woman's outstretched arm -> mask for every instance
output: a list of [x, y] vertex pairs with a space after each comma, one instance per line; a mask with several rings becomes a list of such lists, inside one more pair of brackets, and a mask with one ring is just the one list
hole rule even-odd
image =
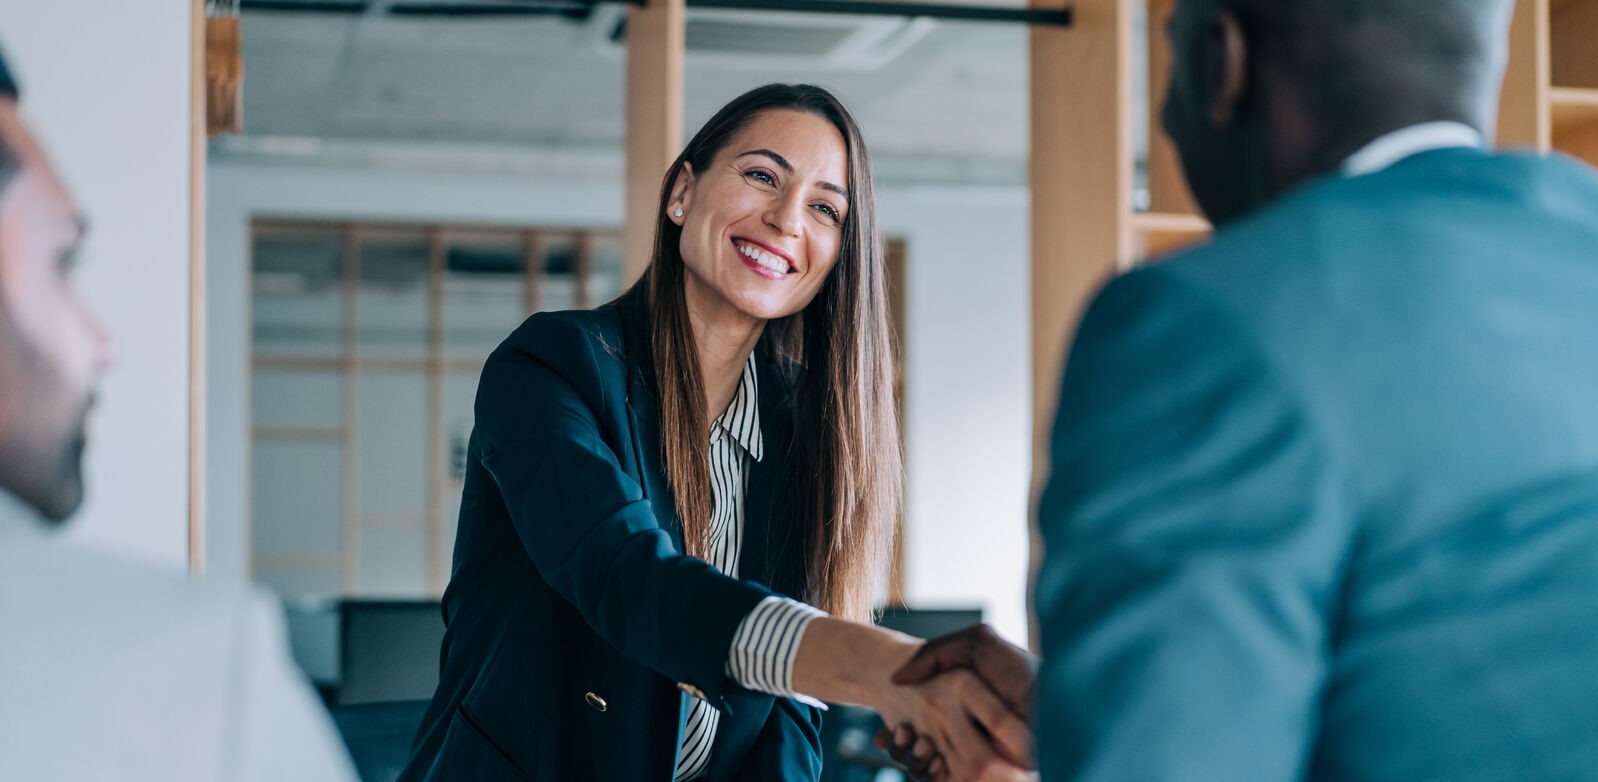
[[877, 710], [889, 725], [911, 724], [919, 735], [930, 738], [947, 764], [952, 780], [1006, 779], [1015, 772], [1015, 765], [1032, 766], [1031, 733], [1024, 720], [970, 670], [953, 670], [918, 685], [893, 685], [893, 674], [913, 657], [922, 644], [921, 640], [885, 629], [822, 616], [810, 623], [800, 644], [793, 667], [793, 687], [798, 691], [830, 702], [860, 704]]

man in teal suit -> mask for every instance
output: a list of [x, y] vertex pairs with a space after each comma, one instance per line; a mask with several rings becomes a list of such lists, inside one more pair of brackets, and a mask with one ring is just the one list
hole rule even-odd
[[1506, 49], [1511, 0], [1180, 0], [1169, 28], [1175, 57], [1164, 123], [1175, 140], [1194, 193], [1219, 230], [1211, 243], [1112, 281], [1083, 319], [1068, 362], [1052, 444], [1052, 474], [1039, 508], [1047, 554], [1035, 589], [1044, 651], [1035, 706], [1040, 767], [1045, 781], [1152, 780], [1598, 780], [1598, 174], [1570, 158], [1486, 152]]

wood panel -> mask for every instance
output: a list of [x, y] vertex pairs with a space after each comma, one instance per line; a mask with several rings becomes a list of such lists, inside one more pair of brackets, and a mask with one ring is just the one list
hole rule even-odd
[[[1064, 352], [1087, 300], [1133, 248], [1130, 215], [1132, 154], [1130, 58], [1133, 0], [1086, 0], [1077, 4], [1076, 25], [1067, 29], [1035, 27], [1030, 31], [1031, 89], [1031, 273], [1035, 441], [1039, 455], [1053, 411]], [[1055, 7], [1055, 3], [1033, 0], [1038, 7]]]
[[1133, 215], [1132, 222], [1137, 234], [1137, 256], [1140, 262], [1159, 258], [1207, 240], [1211, 234], [1211, 227], [1207, 220], [1195, 214], [1145, 213]]
[[1190, 193], [1175, 146], [1163, 129], [1160, 117], [1170, 77], [1171, 51], [1165, 28], [1166, 21], [1175, 5], [1175, 0], [1149, 0], [1147, 13], [1148, 85], [1149, 148], [1146, 166], [1150, 200], [1148, 206], [1149, 212], [1192, 215], [1198, 213], [1198, 207]]
[[1593, 141], [1598, 138], [1598, 89], [1591, 89], [1556, 87], [1550, 91], [1553, 143], [1555, 149], [1575, 156], [1598, 167], [1598, 146]]
[[1562, 87], [1598, 88], [1598, 0], [1564, 0], [1550, 10], [1550, 66], [1551, 84]]
[[[884, 256], [886, 271], [886, 284], [894, 360], [894, 374], [893, 383], [896, 412], [900, 426], [900, 438], [901, 454], [907, 453], [905, 437], [906, 408], [905, 391], [905, 358], [904, 347], [907, 334], [906, 274], [907, 258], [907, 243], [901, 239], [889, 239], [884, 242]], [[886, 604], [892, 606], [904, 606], [906, 601], [906, 543], [907, 525], [903, 507], [897, 522], [891, 558]]]
[[188, 566], [191, 576], [203, 576], [205, 568], [205, 484], [206, 385], [205, 230], [205, 180], [207, 149], [205, 42], [204, 0], [191, 0], [191, 46], [189, 222], [188, 457]]
[[[1063, 361], [1072, 333], [1089, 298], [1134, 250], [1130, 220], [1132, 156], [1131, 125], [1132, 80], [1130, 67], [1134, 0], [1082, 0], [1076, 4], [1075, 25], [1069, 29], [1034, 27], [1029, 32], [1030, 92], [1031, 271], [1033, 410], [1033, 506], [1042, 480], [1048, 475], [1047, 440], [1055, 409]], [[1043, 550], [1033, 522], [1031, 571], [1034, 575]], [[1035, 7], [1058, 8], [1058, 0], [1031, 0]]]
[[1555, 87], [1550, 92], [1550, 102], [1552, 109], [1552, 119], [1553, 131], [1555, 135], [1577, 131], [1598, 121], [1598, 89], [1592, 89]]
[[343, 319], [341, 325], [341, 420], [342, 426], [340, 500], [341, 504], [341, 590], [344, 595], [358, 594], [359, 540], [359, 479], [358, 430], [360, 362], [358, 352], [358, 294], [360, 279], [360, 231], [352, 226], [345, 229], [343, 241], [342, 268]]
[[623, 290], [638, 278], [649, 263], [662, 178], [682, 148], [683, 58], [685, 31], [685, 0], [648, 0], [646, 7], [629, 8], [627, 19], [627, 43], [625, 133], [626, 186], [623, 237]]
[[445, 286], [448, 246], [444, 230], [434, 230], [429, 238], [427, 301], [427, 376], [426, 467], [426, 560], [428, 593], [435, 596], [442, 595], [448, 575], [447, 566], [443, 560], [446, 534], [441, 517], [444, 505], [444, 497], [439, 485], [448, 474], [444, 426], [445, 410]]
[[1548, 150], [1551, 142], [1551, 123], [1548, 101], [1550, 78], [1548, 51], [1549, 39], [1548, 0], [1517, 0], [1509, 37], [1509, 55], [1500, 100], [1497, 134], [1497, 141], [1500, 146]]
[[1598, 122], [1593, 122], [1569, 133], [1558, 136], [1555, 143], [1558, 150], [1576, 157], [1598, 168]]
[[579, 231], [575, 237], [573, 271], [575, 290], [575, 305], [577, 309], [587, 309], [594, 305], [591, 300], [591, 272], [593, 265], [593, 237], [586, 231]]
[[540, 290], [545, 267], [545, 254], [542, 233], [538, 231], [526, 231], [523, 236], [523, 300], [524, 314], [529, 316], [539, 311], [541, 295]]

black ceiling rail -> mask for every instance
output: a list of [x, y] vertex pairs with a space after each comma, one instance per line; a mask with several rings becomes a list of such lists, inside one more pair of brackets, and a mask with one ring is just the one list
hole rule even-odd
[[344, 0], [340, 2], [318, 2], [314, 0], [240, 0], [240, 11], [247, 11], [339, 13], [363, 13], [370, 4], [365, 0]]
[[[1044, 26], [1070, 27], [1074, 20], [1074, 5], [1057, 8], [1010, 8], [922, 2], [893, 2], [862, 0], [685, 0], [687, 7], [825, 14], [928, 18], [952, 21], [1009, 23]], [[401, 0], [385, 6], [387, 13], [396, 16], [427, 17], [500, 16], [563, 14], [587, 14], [598, 4], [596, 0], [522, 0], [494, 2], [405, 2]], [[263, 11], [348, 14], [365, 12], [373, 6], [373, 0], [240, 0], [241, 11]], [[626, 5], [643, 6], [647, 0], [622, 0]]]
[[957, 21], [1020, 23], [1030, 25], [1070, 27], [1074, 20], [1074, 6], [1068, 5], [1057, 9], [1035, 8], [1011, 8], [930, 3], [873, 2], [868, 0], [685, 0], [687, 7], [714, 8], [827, 14], [917, 17]]
[[387, 8], [388, 15], [398, 17], [480, 17], [503, 16], [542, 16], [557, 15], [585, 19], [593, 12], [595, 4], [591, 2], [551, 0], [547, 2], [541, 0], [533, 3], [438, 3], [434, 2], [396, 3]]
[[[511, 2], [501, 0], [497, 2], [395, 2], [386, 5], [383, 10], [389, 15], [429, 17], [563, 15], [585, 15], [592, 12], [598, 0], [518, 0]], [[345, 14], [364, 14], [377, 4], [372, 0], [240, 0], [240, 11]], [[642, 4], [639, 0], [629, 4]]]

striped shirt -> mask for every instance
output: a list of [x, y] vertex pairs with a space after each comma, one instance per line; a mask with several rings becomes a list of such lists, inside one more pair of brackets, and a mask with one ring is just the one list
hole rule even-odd
[[[723, 573], [737, 578], [744, 522], [745, 469], [749, 460], [760, 461], [764, 453], [759, 417], [755, 357], [751, 354], [729, 407], [711, 427], [709, 462], [713, 492], [712, 541], [708, 562]], [[808, 623], [824, 613], [803, 603], [780, 597], [768, 597], [759, 603], [741, 622], [734, 634], [726, 668], [728, 678], [741, 687], [782, 697], [792, 697], [818, 707], [821, 703], [792, 691], [793, 660]], [[703, 699], [693, 699], [679, 749], [675, 779], [682, 782], [706, 775], [721, 713]]]

